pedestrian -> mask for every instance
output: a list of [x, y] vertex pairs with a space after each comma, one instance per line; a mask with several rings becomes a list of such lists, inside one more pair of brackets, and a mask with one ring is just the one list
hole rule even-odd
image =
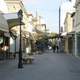
[[54, 43], [52, 46], [53, 53], [55, 53], [56, 49], [56, 45]]
[[59, 51], [59, 47], [60, 46], [56, 45], [56, 50], [58, 54]]
[[56, 51], [56, 41], [57, 40], [53, 39], [51, 44], [53, 52], [54, 54]]
[[57, 52], [60, 52], [60, 46], [61, 48], [60, 43], [60, 38], [57, 38], [56, 41], [56, 48]]

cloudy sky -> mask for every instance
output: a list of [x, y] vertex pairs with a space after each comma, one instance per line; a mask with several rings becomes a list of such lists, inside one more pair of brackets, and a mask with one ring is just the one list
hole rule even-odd
[[61, 24], [63, 27], [64, 19], [64, 18], [66, 11], [72, 11], [72, 8], [71, 8], [73, 5], [75, 1], [76, 0], [72, 0], [72, 2], [70, 2], [67, 0], [23, 0], [26, 8], [27, 10], [33, 12], [31, 13], [35, 14], [37, 9], [38, 15], [42, 16], [42, 18], [43, 18], [45, 23], [47, 24], [47, 28], [51, 31], [58, 32], [59, 30], [58, 31], [59, 19], [59, 6], [61, 6]]

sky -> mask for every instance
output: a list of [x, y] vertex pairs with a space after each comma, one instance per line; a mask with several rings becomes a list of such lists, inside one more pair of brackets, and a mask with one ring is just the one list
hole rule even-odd
[[70, 2], [67, 0], [23, 0], [27, 11], [31, 11], [35, 16], [37, 10], [38, 15], [42, 16], [42, 18], [45, 24], [46, 22], [47, 26], [47, 29], [49, 29], [49, 31], [53, 32], [57, 32], [57, 34], [59, 30], [58, 26], [59, 28], [59, 6], [61, 6], [61, 26], [65, 26], [63, 25], [66, 11], [72, 11], [72, 7], [75, 1], [76, 0], [72, 0], [72, 2]]
[[[64, 23], [65, 14], [67, 11], [71, 11], [69, 12], [73, 11], [72, 8], [73, 4], [74, 6], [75, 0], [72, 0], [72, 2], [70, 2], [67, 0], [23, 0], [24, 2], [24, 3], [26, 10], [31, 12], [33, 12], [31, 13], [35, 15], [37, 10], [38, 15], [42, 16], [43, 22], [47, 24], [47, 29], [49, 29], [49, 31], [58, 32], [59, 32], [59, 6], [61, 6], [61, 26], [64, 26], [63, 22]], [[4, 0], [0, 0], [0, 7], [1, 5], [0, 10], [3, 12], [7, 12], [6, 3], [5, 5]]]

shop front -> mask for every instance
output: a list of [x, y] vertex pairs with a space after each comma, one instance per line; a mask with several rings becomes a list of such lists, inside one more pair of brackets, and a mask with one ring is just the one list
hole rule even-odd
[[0, 13], [0, 60], [2, 60], [8, 58], [9, 48], [9, 40], [10, 36], [9, 35], [9, 30], [7, 22], [4, 17], [2, 13]]
[[0, 31], [0, 59], [3, 60], [1, 59], [5, 59], [9, 58], [9, 37], [7, 36], [5, 36], [5, 32]]

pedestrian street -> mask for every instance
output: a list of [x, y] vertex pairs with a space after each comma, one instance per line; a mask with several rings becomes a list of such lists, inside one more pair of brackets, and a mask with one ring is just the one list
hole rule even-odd
[[74, 56], [61, 53], [57, 54], [59, 53], [52, 53], [52, 51], [49, 51], [49, 54], [48, 51], [46, 51], [46, 53], [39, 55], [35, 55], [35, 57], [34, 55], [35, 59], [32, 64], [25, 64], [23, 65], [24, 67], [20, 69], [18, 69], [17, 65], [18, 61], [16, 60], [10, 60], [4, 61], [0, 63], [0, 80], [80, 80], [80, 58], [74, 57]]

